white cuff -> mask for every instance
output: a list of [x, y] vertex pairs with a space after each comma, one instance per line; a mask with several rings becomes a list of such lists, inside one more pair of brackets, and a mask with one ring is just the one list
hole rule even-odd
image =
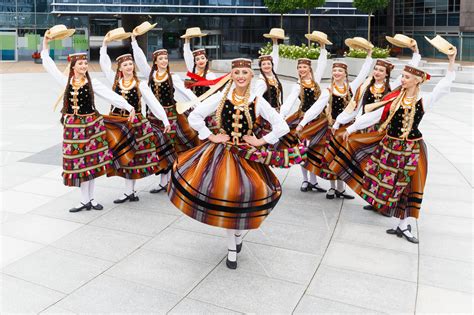
[[204, 140], [208, 138], [212, 133], [207, 127], [206, 127], [202, 128], [202, 129], [198, 131], [198, 137], [200, 140]]

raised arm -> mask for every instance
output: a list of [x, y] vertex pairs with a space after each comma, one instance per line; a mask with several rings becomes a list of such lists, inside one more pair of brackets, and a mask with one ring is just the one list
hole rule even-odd
[[173, 74], [172, 76], [173, 84], [174, 87], [180, 94], [182, 96], [188, 101], [196, 99], [198, 97], [189, 89], [185, 88], [184, 83], [184, 82], [177, 74]]
[[283, 119], [284, 119], [288, 116], [294, 111], [293, 109], [295, 104], [296, 104], [298, 97], [300, 93], [300, 86], [298, 83], [294, 83], [290, 94], [283, 103], [280, 110], [280, 114]]
[[272, 131], [263, 137], [266, 143], [272, 144], [277, 143], [279, 139], [290, 131], [290, 130], [286, 122], [274, 108], [262, 97], [258, 97], [256, 102], [257, 106], [257, 115], [261, 116], [270, 123], [272, 127]]
[[317, 67], [315, 72], [314, 75], [314, 79], [316, 83], [320, 84], [321, 81], [325, 71], [327, 64], [327, 51], [324, 44], [321, 44], [320, 55], [318, 59]]
[[450, 88], [455, 78], [454, 64], [455, 60], [456, 54], [448, 57], [450, 62], [446, 74], [446, 76], [437, 83], [432, 92], [422, 95], [423, 101], [423, 106], [425, 110], [429, 109], [441, 98], [450, 92]]
[[321, 95], [317, 101], [307, 110], [303, 118], [299, 124], [302, 128], [303, 127], [308, 123], [315, 119], [322, 112], [326, 106], [329, 100], [329, 91], [326, 89], [324, 89]]
[[141, 94], [146, 103], [155, 117], [162, 121], [165, 127], [169, 125], [169, 122], [166, 113], [164, 109], [146, 83], [147, 82], [141, 81], [139, 86]]
[[272, 58], [273, 62], [273, 68], [276, 74], [278, 68], [279, 62], [279, 49], [278, 40], [274, 38], [273, 41], [273, 48], [271, 54], [270, 54]]
[[183, 53], [186, 66], [188, 71], [191, 72], [193, 71], [194, 65], [194, 59], [190, 46], [190, 39], [186, 37], [183, 49]]
[[100, 67], [106, 78], [109, 83], [112, 84], [114, 83], [115, 75], [114, 71], [112, 69], [112, 65], [111, 60], [108, 54], [107, 53], [107, 48], [105, 40], [104, 39], [103, 45], [100, 49]]
[[131, 43], [133, 51], [134, 59], [139, 71], [141, 72], [142, 76], [147, 77], [150, 73], [152, 68], [150, 66], [147, 61], [147, 57], [139, 46], [134, 36], [132, 36], [132, 41]]
[[[418, 66], [421, 60], [421, 56], [419, 53], [418, 47], [416, 41], [415, 42], [415, 43], [411, 48], [413, 52], [412, 57], [412, 58], [408, 64], [411, 66], [415, 67], [419, 67]], [[401, 73], [396, 79], [391, 82], [390, 81], [390, 86], [392, 90], [393, 90], [401, 85], [401, 81], [402, 75]]]
[[363, 65], [359, 73], [355, 79], [350, 83], [350, 86], [352, 91], [356, 91], [359, 87], [364, 81], [372, 68], [373, 60], [371, 56], [373, 50], [369, 50], [367, 56]]
[[49, 49], [48, 45], [50, 40], [49, 41], [45, 35], [43, 43], [43, 49], [41, 52], [42, 63], [43, 67], [55, 80], [55, 81], [63, 87], [68, 83], [67, 80], [67, 75], [63, 74], [57, 67], [55, 63], [49, 55]]
[[224, 96], [222, 92], [218, 92], [211, 96], [204, 101], [197, 105], [194, 110], [190, 113], [188, 117], [188, 121], [191, 127], [197, 131], [199, 139], [203, 140], [208, 138], [212, 133], [207, 127], [205, 121], [206, 117], [207, 117], [216, 111], [217, 107]]

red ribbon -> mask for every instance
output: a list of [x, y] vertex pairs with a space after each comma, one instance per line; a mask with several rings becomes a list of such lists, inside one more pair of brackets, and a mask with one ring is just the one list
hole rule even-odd
[[[383, 112], [380, 122], [384, 122], [388, 117], [390, 112], [391, 104], [392, 106], [393, 101], [389, 102], [384, 106], [384, 108]], [[399, 89], [388, 94], [382, 99], [384, 100], [388, 100], [395, 97], [395, 98], [398, 97], [401, 92], [401, 89]]]
[[196, 82], [190, 83], [192, 84], [187, 83], [186, 86], [187, 88], [191, 88], [197, 86], [211, 86], [216, 84], [225, 77], [228, 75], [226, 74], [213, 80], [208, 80], [194, 73], [192, 73], [188, 71], [187, 74], [187, 76]]

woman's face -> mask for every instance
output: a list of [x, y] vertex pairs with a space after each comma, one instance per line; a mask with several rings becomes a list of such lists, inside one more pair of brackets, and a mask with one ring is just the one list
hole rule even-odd
[[234, 68], [231, 73], [231, 77], [236, 86], [240, 88], [247, 88], [250, 84], [253, 77], [253, 73], [251, 69], [247, 68]]
[[273, 66], [272, 62], [269, 60], [265, 60], [261, 62], [261, 67], [260, 65], [261, 70], [265, 75], [269, 75], [272, 74]]
[[387, 76], [387, 72], [385, 67], [384, 66], [376, 65], [374, 68], [373, 75], [376, 81], [380, 81], [385, 80], [385, 79]]
[[77, 60], [73, 67], [74, 70], [76, 74], [83, 75], [85, 75], [88, 70], [88, 61], [83, 59], [79, 60]]
[[421, 79], [419, 77], [405, 71], [402, 72], [402, 77], [401, 81], [402, 85], [402, 88], [407, 89], [413, 88], [414, 87], [421, 82]]
[[298, 73], [300, 77], [304, 77], [308, 75], [310, 72], [310, 66], [306, 64], [298, 64], [297, 69]]
[[159, 69], [163, 70], [167, 68], [168, 66], [168, 56], [167, 54], [165, 55], [159, 55], [156, 60], [156, 64]]
[[122, 62], [119, 68], [120, 71], [126, 76], [134, 75], [133, 74], [134, 68], [134, 64], [132, 60], [129, 60]]
[[194, 60], [195, 60], [196, 67], [201, 70], [205, 68], [208, 61], [207, 57], [204, 55], [200, 55], [196, 56]]
[[334, 67], [332, 71], [332, 74], [333, 80], [338, 81], [345, 80], [347, 75], [345, 69], [340, 67]]

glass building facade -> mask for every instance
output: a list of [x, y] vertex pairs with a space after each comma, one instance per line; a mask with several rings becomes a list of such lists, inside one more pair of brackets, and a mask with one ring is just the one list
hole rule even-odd
[[[42, 36], [49, 27], [56, 24], [63, 24], [77, 29], [76, 34], [71, 38], [58, 43], [52, 42], [52, 53], [56, 59], [63, 59], [71, 52], [89, 50], [92, 59], [97, 59], [98, 49], [101, 44], [102, 38], [110, 29], [123, 26], [128, 32], [143, 21], [158, 22], [157, 28], [147, 33], [146, 38], [139, 39], [141, 45], [147, 47], [148, 54], [158, 48], [164, 47], [170, 51], [170, 58], [182, 58], [182, 40], [178, 37], [189, 27], [197, 26], [210, 35], [194, 43], [195, 48], [202, 47], [206, 48], [212, 58], [256, 57], [260, 48], [266, 40], [261, 36], [271, 28], [280, 26], [280, 15], [268, 13], [263, 0], [70, 0], [0, 0], [0, 41], [2, 54], [0, 60], [31, 60], [31, 54], [40, 48]], [[312, 11], [311, 28], [326, 32], [335, 45], [332, 48], [334, 53], [342, 51], [344, 39], [351, 36], [365, 36], [367, 29], [367, 15], [354, 9], [351, 0], [328, 0], [324, 7]], [[304, 35], [307, 31], [307, 17], [304, 11], [300, 10], [284, 16], [282, 24], [290, 38], [289, 43], [299, 44], [306, 41]], [[112, 55], [118, 54], [129, 48], [125, 46], [116, 48]]]

